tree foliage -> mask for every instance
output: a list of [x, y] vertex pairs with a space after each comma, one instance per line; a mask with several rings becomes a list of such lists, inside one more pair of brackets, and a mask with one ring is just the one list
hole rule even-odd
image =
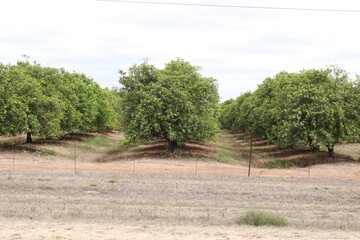
[[145, 139], [160, 138], [165, 138], [169, 143], [169, 147], [171, 151], [178, 145], [188, 140], [200, 140], [211, 139], [216, 133], [218, 126], [217, 119], [219, 98], [217, 90], [216, 79], [204, 77], [199, 73], [200, 68], [192, 65], [182, 59], [177, 59], [166, 64], [164, 69], [158, 69], [146, 61], [139, 65], [133, 65], [128, 72], [120, 71], [120, 82], [123, 86], [122, 90], [123, 100], [121, 105], [123, 108], [123, 124], [127, 140], [132, 142]]
[[35, 62], [31, 63], [27, 60], [25, 61], [19, 61], [14, 65], [9, 65], [0, 64], [0, 134], [16, 134], [27, 133], [27, 141], [32, 142], [31, 135], [39, 135], [48, 138], [56, 138], [65, 132], [72, 133], [78, 131], [87, 131], [120, 127], [114, 124], [117, 114], [114, 107], [119, 101], [120, 96], [109, 90], [103, 89], [91, 79], [84, 74], [74, 73], [70, 73], [63, 69], [59, 69], [42, 66]]
[[305, 144], [312, 150], [317, 150], [322, 146], [327, 147], [331, 157], [333, 154], [334, 146], [341, 141], [346, 140], [359, 141], [360, 137], [359, 104], [359, 79], [351, 83], [346, 72], [335, 66], [324, 69], [316, 69], [304, 70], [298, 73], [281, 72], [273, 78], [267, 78], [258, 88], [255, 92], [242, 95], [228, 107], [229, 111], [223, 114], [222, 118], [226, 118], [225, 126], [234, 128], [248, 132], [254, 136], [266, 138], [283, 146], [291, 146], [300, 142]]

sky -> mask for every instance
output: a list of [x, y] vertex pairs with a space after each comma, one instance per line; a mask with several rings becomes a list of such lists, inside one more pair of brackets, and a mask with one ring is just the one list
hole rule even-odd
[[142, 0], [146, 2], [157, 2], [287, 8], [338, 9], [359, 10], [358, 12], [271, 10], [258, 8], [254, 9], [231, 7], [209, 7], [128, 3], [117, 1], [79, 0], [0, 0], [0, 62], [13, 64], [22, 59], [22, 55], [29, 55], [31, 61], [36, 61], [44, 65], [84, 73], [93, 79], [103, 87], [120, 87], [118, 70], [126, 70], [134, 64], [142, 63], [146, 59], [159, 68], [163, 68], [167, 62], [182, 58], [194, 65], [202, 67], [202, 76], [217, 78], [221, 101], [237, 97], [246, 91], [254, 91], [265, 78], [274, 76], [281, 71], [297, 72], [303, 69], [321, 68], [334, 64], [347, 71], [351, 79], [355, 79], [355, 75], [360, 73], [360, 0], [295, 0], [291, 1], [281, 0], [150, 0]]

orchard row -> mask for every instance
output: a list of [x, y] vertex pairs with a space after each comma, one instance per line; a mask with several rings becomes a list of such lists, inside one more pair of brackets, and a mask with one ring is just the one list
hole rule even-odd
[[221, 116], [220, 120], [221, 126], [247, 132], [254, 136], [265, 139], [285, 147], [290, 147], [300, 143], [305, 145], [312, 150], [317, 150], [321, 147], [327, 147], [330, 156], [333, 156], [334, 145], [342, 141], [360, 141], [360, 80], [350, 81], [347, 73], [335, 66], [318, 70], [314, 69], [302, 71], [298, 73], [281, 72], [272, 78], [268, 78], [260, 85], [256, 91], [243, 94], [235, 100], [229, 100], [221, 104]]

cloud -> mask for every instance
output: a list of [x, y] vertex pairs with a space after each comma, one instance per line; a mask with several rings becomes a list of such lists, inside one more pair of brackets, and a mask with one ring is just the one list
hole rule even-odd
[[[267, 77], [271, 77], [283, 70], [294, 72], [306, 68], [319, 68], [336, 63], [352, 74], [357, 74], [360, 48], [360, 34], [355, 25], [360, 21], [360, 13], [344, 13], [301, 11], [278, 11], [155, 5], [147, 5], [89, 0], [56, 0], [52, 1], [42, 0], [27, 1], [23, 0], [14, 0], [10, 1], [0, 0], [2, 8], [0, 31], [0, 61], [5, 63], [18, 61], [22, 54], [31, 55], [33, 59], [47, 65], [65, 68], [70, 71], [82, 72], [92, 77], [104, 87], [117, 86], [118, 69], [127, 70], [132, 64], [142, 62], [146, 57], [158, 67], [163, 67], [166, 62], [181, 57], [195, 65], [201, 66], [203, 75], [217, 78], [222, 99], [235, 98], [242, 92], [253, 90]], [[207, 0], [206, 3], [215, 4], [318, 8], [353, 9], [360, 9], [360, 3], [348, 0], [340, 1], [315, 1], [305, 0], [300, 2], [280, 0], [268, 1]], [[185, 2], [205, 3], [201, 0], [190, 1]]]

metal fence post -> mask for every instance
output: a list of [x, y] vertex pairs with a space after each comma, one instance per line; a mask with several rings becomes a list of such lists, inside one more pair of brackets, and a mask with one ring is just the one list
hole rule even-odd
[[74, 173], [77, 174], [77, 154], [76, 145], [75, 138], [74, 140]]
[[197, 176], [198, 170], [198, 159], [196, 159], [196, 164], [195, 173]]
[[252, 146], [253, 142], [251, 137], [250, 141], [250, 145], [249, 160], [248, 173], [248, 177], [250, 177], [251, 166], [252, 158]]
[[12, 163], [13, 167], [13, 172], [15, 172], [15, 163], [14, 148], [14, 143], [12, 143], [12, 161], [13, 159]]

